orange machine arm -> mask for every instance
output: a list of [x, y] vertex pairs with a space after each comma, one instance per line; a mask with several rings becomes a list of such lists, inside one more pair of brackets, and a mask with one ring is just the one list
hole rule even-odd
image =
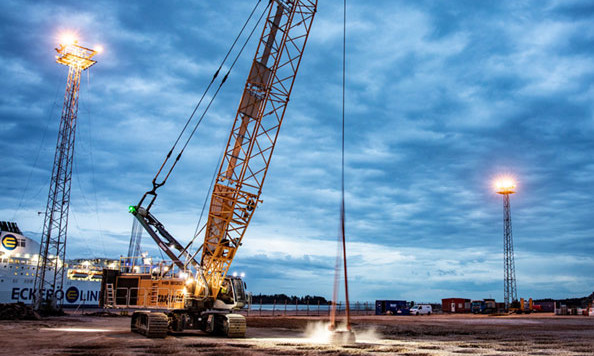
[[316, 11], [318, 0], [275, 0], [269, 11], [267, 19], [245, 87], [212, 194], [202, 253], [201, 263], [212, 297], [216, 298], [222, 282], [239, 247], [258, 202], [279, 131]]

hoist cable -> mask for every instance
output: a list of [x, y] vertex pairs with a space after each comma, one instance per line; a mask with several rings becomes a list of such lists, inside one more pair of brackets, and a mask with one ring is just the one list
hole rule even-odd
[[[199, 119], [179, 154], [175, 162], [168, 173], [165, 179], [169, 176], [175, 165], [185, 150], [195, 132], [205, 116], [212, 103], [216, 97], [231, 71], [234, 67], [255, 31], [258, 27], [264, 16], [268, 7], [266, 7], [260, 16], [255, 26], [254, 26], [239, 52], [235, 58], [228, 71]], [[205, 211], [209, 196], [215, 181], [216, 175], [220, 167], [220, 163], [216, 167], [209, 190], [205, 198], [199, 221], [196, 229], [197, 231], [201, 219]], [[192, 245], [200, 232], [200, 231], [194, 233], [194, 236], [191, 241], [186, 246], [182, 252], [183, 254]], [[224, 147], [218, 162], [222, 162], [222, 158], [226, 149]], [[194, 259], [200, 249], [198, 249], [190, 258]]]
[[345, 292], [346, 320], [346, 326], [347, 330], [351, 331], [350, 316], [350, 311], [348, 287], [347, 262], [346, 247], [345, 220], [345, 104], [346, 72], [346, 4], [347, 0], [344, 0], [343, 7], [344, 7], [343, 16], [343, 42], [342, 65], [342, 146], [341, 179], [341, 226], [342, 244]]
[[[202, 231], [206, 228], [207, 223], [200, 227], [203, 216], [206, 209], [206, 206], [208, 202], [208, 198], [210, 197], [217, 175], [220, 166], [217, 164], [213, 173], [211, 180], [210, 185], [205, 197], [201, 211], [198, 222], [197, 222], [193, 238], [191, 240], [187, 245], [184, 250], [188, 250]], [[217, 162], [222, 162], [222, 159], [225, 153], [226, 147], [223, 147]], [[202, 247], [202, 244], [191, 256], [191, 260], [194, 260], [196, 256], [200, 251]], [[186, 262], [186, 264], [190, 262]]]
[[[206, 227], [206, 223], [201, 227], [200, 227], [203, 216], [206, 209], [206, 206], [208, 202], [208, 199], [211, 194], [217, 175], [219, 169], [219, 165], [217, 164], [212, 176], [209, 188], [207, 191], [200, 214], [199, 219], [196, 225], [195, 231], [193, 237], [183, 250], [187, 252], [191, 246], [199, 235]], [[200, 246], [191, 256], [185, 263], [186, 267], [189, 262], [195, 259], [196, 255], [200, 252], [202, 246]], [[224, 146], [219, 157], [218, 162], [222, 161], [223, 156], [225, 152], [225, 148]]]
[[[337, 252], [337, 258], [335, 266], [335, 275], [333, 297], [333, 308], [331, 311], [331, 319], [330, 330], [336, 330], [336, 305], [338, 296], [339, 276], [339, 270], [342, 262], [344, 270], [345, 298], [345, 308], [346, 326], [347, 330], [351, 331], [350, 318], [350, 311], [348, 289], [347, 260], [346, 251], [345, 216], [345, 136], [345, 116], [346, 60], [346, 0], [343, 0], [343, 44], [342, 53], [342, 106], [341, 146], [341, 191], [340, 214], [340, 232], [338, 237]], [[342, 261], [339, 260], [342, 254]]]
[[205, 90], [196, 106], [172, 147], [171, 151], [173, 151], [192, 119], [215, 80], [217, 78], [220, 71], [240, 38], [260, 3], [262, 0], [258, 0], [257, 4], [256, 4], [242, 28], [228, 51], [225, 56], [206, 89]]
[[265, 9], [261, 15], [258, 21], [250, 33], [250, 34], [242, 46], [239, 53], [238, 53], [229, 69], [207, 106], [194, 128], [183, 147], [180, 153], [180, 156], [186, 148], [197, 129], [210, 107], [229, 75], [231, 71], [234, 67], [238, 60], [258, 26], [265, 14]]
[[[183, 148], [177, 156], [175, 161], [170, 168], [165, 177], [161, 182], [157, 183], [158, 178], [169, 159], [172, 155], [179, 142], [202, 103], [228, 58], [237, 43], [261, 2], [261, 0], [258, 0], [258, 2], [253, 9], [238, 35], [214, 75], [201, 97], [177, 138], [158, 171], [153, 179], [153, 190], [151, 191], [153, 194], [158, 187], [164, 185], [184, 150], [194, 134], [197, 128], [206, 114], [211, 104], [229, 75], [229, 74], [255, 30], [255, 29], [259, 24], [268, 6], [266, 6], [260, 18], [250, 33], [247, 39], [244, 43], [241, 50], [234, 60], [233, 64], [221, 82], [215, 94], [204, 111], [185, 144]], [[146, 195], [141, 200], [143, 200]]]

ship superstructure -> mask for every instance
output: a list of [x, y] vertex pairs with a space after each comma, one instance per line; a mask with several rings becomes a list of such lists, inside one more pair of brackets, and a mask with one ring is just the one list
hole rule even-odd
[[[2, 222], [0, 224], [0, 303], [10, 303], [23, 302], [31, 305], [36, 292], [35, 284], [39, 255], [40, 244], [36, 241], [23, 235], [17, 224], [13, 222]], [[98, 306], [99, 302], [103, 268], [117, 268], [119, 261], [100, 258], [95, 259], [76, 259], [64, 261], [57, 259], [57, 263], [64, 267], [65, 275], [63, 287], [55, 291], [50, 289], [42, 291], [44, 299], [55, 296], [57, 300], [61, 301], [63, 306]], [[46, 268], [46, 273], [53, 273], [54, 268], [50, 265]]]

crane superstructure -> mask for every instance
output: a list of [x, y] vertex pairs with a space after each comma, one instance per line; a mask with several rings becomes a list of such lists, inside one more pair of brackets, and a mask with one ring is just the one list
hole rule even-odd
[[[150, 211], [156, 197], [156, 190], [164, 184], [172, 170], [166, 171], [164, 180], [153, 179], [153, 189], [145, 194], [137, 205], [130, 207], [130, 211], [172, 262], [171, 266], [145, 269], [141, 266], [122, 265], [119, 271], [105, 270], [102, 289], [105, 303], [133, 307], [153, 308], [153, 311], [137, 311], [133, 314], [131, 329], [151, 337], [164, 337], [168, 330], [198, 329], [236, 337], [245, 335], [245, 317], [235, 312], [247, 304], [244, 281], [227, 274], [255, 210], [258, 204], [272, 155], [317, 7], [317, 0], [274, 0], [269, 3], [266, 21], [246, 83], [213, 188], [203, 244], [193, 254], [167, 231], [164, 226]], [[175, 158], [175, 165], [182, 154]], [[163, 170], [163, 165], [157, 175]]]

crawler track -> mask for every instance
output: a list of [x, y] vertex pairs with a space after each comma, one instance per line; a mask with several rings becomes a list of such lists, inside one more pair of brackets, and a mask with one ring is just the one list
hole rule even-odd
[[240, 338], [245, 337], [246, 329], [246, 320], [244, 316], [237, 314], [225, 314], [226, 322], [226, 326], [223, 331], [226, 336], [236, 338]]
[[168, 331], [168, 317], [164, 313], [144, 311], [134, 312], [131, 322], [131, 331], [144, 335], [149, 338], [165, 338]]

